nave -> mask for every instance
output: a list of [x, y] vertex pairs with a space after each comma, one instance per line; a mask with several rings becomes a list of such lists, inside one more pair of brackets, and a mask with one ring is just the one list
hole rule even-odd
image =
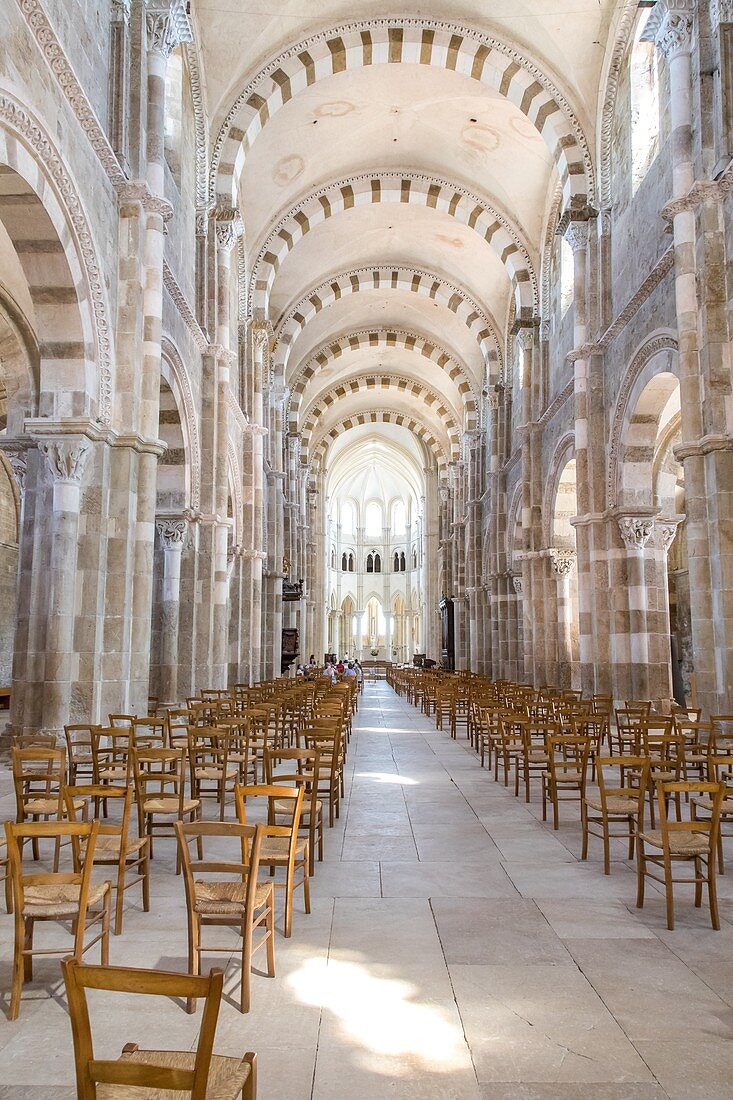
[[[687, 1100], [725, 1094], [733, 1073], [731, 996], [733, 891], [725, 876], [719, 878], [722, 932], [711, 931], [707, 909], [694, 910], [690, 891], [679, 890], [676, 932], [665, 931], [663, 896], [649, 886], [644, 910], [634, 908], [635, 876], [621, 845], [613, 848], [612, 875], [603, 876], [601, 844], [592, 842], [588, 862], [581, 863], [577, 809], [563, 810], [559, 832], [542, 823], [537, 792], [529, 806], [491, 778], [461, 735], [455, 741], [383, 682], [367, 682], [356, 716], [346, 765], [346, 795], [335, 828], [326, 830], [324, 863], [316, 863], [310, 916], [304, 915], [301, 892], [296, 891], [292, 939], [282, 938], [282, 901], [277, 900], [277, 978], [252, 974], [252, 1012], [242, 1017], [236, 1005], [239, 970], [234, 933], [216, 1039], [216, 1052], [239, 1057], [245, 1048], [258, 1052], [260, 1100], [370, 1100], [387, 1096], [415, 1100]], [[57, 960], [38, 962], [34, 983], [25, 987], [20, 1019], [0, 1028], [1, 1100], [71, 1100], [75, 1095], [69, 1021]], [[182, 879], [174, 875], [174, 844], [156, 842], [150, 913], [142, 912], [137, 890], [127, 895], [124, 933], [112, 938], [110, 960], [114, 964], [185, 970], [186, 921]], [[157, 1007], [137, 1004], [94, 1020], [99, 1055], [116, 1057], [122, 1040], [191, 1048], [200, 1022], [172, 1001]], [[12, 939], [11, 917], [0, 916], [1, 988], [8, 989]], [[7, 772], [2, 771], [2, 817], [15, 815]]]

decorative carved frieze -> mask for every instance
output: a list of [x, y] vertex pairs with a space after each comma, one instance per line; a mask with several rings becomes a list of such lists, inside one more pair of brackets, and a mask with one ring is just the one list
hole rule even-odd
[[120, 22], [129, 23], [130, 19], [132, 4], [131, 0], [112, 0], [111, 9], [112, 22]]
[[198, 349], [204, 351], [208, 345], [207, 337], [197, 321], [193, 311], [167, 262], [164, 259], [163, 270], [163, 283], [182, 319], [192, 335]]
[[710, 10], [711, 24], [714, 30], [719, 24], [728, 24], [733, 23], [733, 0], [710, 0]]
[[188, 528], [188, 520], [184, 517], [161, 517], [156, 519], [156, 528], [166, 551], [171, 550], [182, 550], [186, 540]]
[[639, 550], [644, 549], [649, 542], [654, 532], [655, 522], [654, 518], [650, 516], [625, 515], [618, 517], [618, 525], [623, 542], [628, 549]]
[[89, 456], [92, 450], [91, 441], [85, 437], [66, 436], [59, 438], [43, 438], [38, 441], [38, 446], [45, 459], [49, 469], [55, 482], [81, 484]]
[[117, 189], [118, 198], [120, 203], [140, 203], [146, 213], [159, 214], [165, 223], [173, 217], [174, 211], [172, 204], [161, 196], [154, 195], [150, 190], [146, 181], [142, 180], [127, 181]]

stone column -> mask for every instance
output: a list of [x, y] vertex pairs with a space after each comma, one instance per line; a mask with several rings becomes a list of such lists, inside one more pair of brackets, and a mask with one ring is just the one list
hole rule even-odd
[[110, 142], [124, 173], [129, 176], [130, 84], [130, 30], [131, 0], [113, 0], [111, 11], [109, 80], [109, 116], [108, 127]]
[[38, 446], [53, 480], [52, 508], [50, 518], [50, 554], [46, 582], [49, 590], [48, 609], [44, 643], [45, 655], [42, 722], [44, 731], [60, 735], [70, 715], [72, 688], [77, 676], [74, 658], [74, 622], [82, 480], [92, 448], [91, 442], [85, 436], [60, 436], [38, 438]]
[[570, 587], [570, 577], [575, 564], [576, 555], [574, 550], [552, 547], [550, 553], [553, 574], [557, 583], [557, 632], [556, 636], [557, 684], [562, 687], [570, 687], [572, 683], [573, 650], [572, 641], [572, 607]]
[[181, 559], [189, 524], [184, 517], [162, 517], [156, 520], [156, 527], [162, 543], [164, 559], [161, 612], [160, 655], [160, 682], [159, 687], [161, 702], [177, 705], [178, 701], [179, 633], [181, 580]]

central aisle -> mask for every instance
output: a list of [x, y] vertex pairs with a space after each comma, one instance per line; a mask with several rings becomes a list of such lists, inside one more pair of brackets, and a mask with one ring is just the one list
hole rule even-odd
[[[599, 844], [588, 863], [579, 863], [579, 829], [572, 808], [565, 811], [567, 823], [556, 835], [538, 820], [539, 806], [526, 807], [482, 769], [465, 741], [454, 742], [383, 683], [367, 684], [356, 720], [348, 758], [347, 801], [338, 827], [327, 833], [326, 862], [316, 867], [313, 916], [296, 915], [293, 941], [278, 940], [278, 978], [275, 984], [255, 979], [252, 1020], [245, 1025], [247, 1039], [261, 1056], [261, 1100], [376, 1100], [387, 1096], [415, 1100], [654, 1100], [709, 1096], [713, 1081], [731, 1080], [730, 1007], [709, 987], [717, 982], [711, 956], [733, 948], [731, 924], [717, 936], [684, 900], [684, 927], [671, 938], [663, 930], [663, 906], [652, 896], [642, 916], [634, 910], [635, 876], [621, 858], [608, 878], [602, 874]], [[718, 992], [730, 999], [730, 968], [717, 978]], [[702, 1045], [707, 1053], [693, 1073], [685, 1064]]]

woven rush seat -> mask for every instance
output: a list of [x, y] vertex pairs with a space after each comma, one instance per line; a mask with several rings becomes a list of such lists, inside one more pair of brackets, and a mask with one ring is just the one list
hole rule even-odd
[[[236, 1058], [212, 1055], [206, 1092], [207, 1100], [238, 1100], [250, 1073], [250, 1066]], [[142, 1086], [96, 1084], [96, 1093], [98, 1100], [190, 1100], [190, 1092]], [[136, 1050], [121, 1054], [120, 1061], [151, 1065], [193, 1071], [196, 1057], [195, 1052]]]
[[[559, 786], [564, 783], [569, 783], [578, 784], [582, 778], [582, 773], [570, 770], [560, 772], [556, 777], [556, 782]], [[544, 771], [543, 775], [546, 779], [550, 779], [552, 774], [548, 771]]]
[[[195, 773], [197, 780], [208, 780], [217, 781], [222, 778], [223, 769], [215, 766], [196, 768]], [[228, 767], [225, 774], [227, 779], [235, 778], [238, 773], [238, 769], [233, 767], [231, 768]], [[233, 758], [230, 756], [230, 760]]]
[[[623, 815], [636, 814], [638, 811], [638, 800], [616, 795], [609, 795], [606, 799], [606, 809], [609, 814], [616, 814]], [[601, 798], [586, 798], [586, 802], [589, 807], [603, 813], [603, 804]]]
[[[712, 800], [706, 797], [694, 797], [691, 802], [698, 808], [710, 811], [714, 808]], [[726, 797], [721, 804], [721, 814], [733, 814], [733, 797]]]
[[531, 752], [527, 754], [527, 758], [530, 763], [548, 763], [548, 757], [546, 753], [538, 752]]
[[[709, 840], [707, 834], [676, 833], [672, 832], [669, 836], [669, 847], [672, 855], [688, 856], [703, 855], [709, 852]], [[646, 843], [661, 850], [663, 846], [661, 830], [653, 830], [640, 834], [641, 839]]]
[[[238, 882], [207, 882], [196, 880], [195, 885], [195, 911], [202, 915], [239, 915], [244, 914], [246, 902], [247, 883]], [[261, 908], [267, 901], [272, 888], [272, 883], [257, 884], [255, 899], [255, 909]]]
[[[39, 815], [50, 814], [54, 815], [58, 812], [59, 804], [58, 798], [33, 798], [28, 800], [24, 800], [24, 810], [27, 815]], [[75, 810], [81, 810], [84, 804], [84, 800], [78, 799], [74, 803]]]
[[[79, 906], [80, 886], [73, 884], [42, 884], [25, 887], [23, 916], [31, 917], [61, 918], [78, 916]], [[101, 903], [109, 889], [109, 882], [90, 885], [88, 897], [88, 907], [92, 911]]]
[[195, 809], [199, 806], [199, 799], [184, 799], [181, 806], [178, 796], [163, 796], [156, 798], [150, 799], [144, 802], [143, 809], [146, 814], [178, 814], [180, 808], [183, 813], [187, 813]]
[[117, 767], [111, 766], [107, 768], [100, 769], [99, 774], [100, 780], [109, 780], [113, 781], [118, 780], [125, 782], [128, 774], [128, 770], [126, 766], [121, 766]]
[[[117, 835], [100, 835], [97, 840], [94, 853], [94, 862], [102, 862], [105, 857], [117, 860], [120, 854], [121, 837]], [[147, 838], [128, 837], [125, 846], [125, 852], [129, 855], [137, 853], [145, 846]], [[86, 846], [82, 843], [82, 852]]]
[[[287, 861], [289, 855], [290, 841], [288, 837], [273, 837], [265, 840], [261, 846], [260, 860], [264, 863], [274, 860], [280, 860]], [[301, 838], [297, 840], [295, 851], [297, 858], [301, 858], [307, 845], [307, 839]]]
[[[274, 805], [274, 812], [280, 814], [287, 814], [292, 816], [292, 805], [290, 805], [285, 801], [279, 800], [275, 800]], [[310, 807], [304, 804], [304, 808], [301, 813], [301, 820], [309, 818], [310, 811]], [[318, 799], [316, 802], [316, 812], [320, 811], [322, 808], [322, 802]]]

